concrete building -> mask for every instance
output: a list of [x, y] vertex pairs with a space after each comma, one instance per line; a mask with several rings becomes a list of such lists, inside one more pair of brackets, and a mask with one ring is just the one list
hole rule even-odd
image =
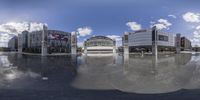
[[[22, 34], [20, 34], [18, 38], [19, 38], [19, 48], [17, 49], [23, 49], [20, 51], [24, 52], [35, 53], [41, 53], [43, 55], [54, 53], [69, 53], [73, 52], [71, 50], [71, 33], [55, 30], [48, 30], [47, 27], [44, 26], [43, 30], [39, 31], [27, 32], [29, 31], [23, 31]], [[76, 46], [77, 42], [75, 42], [74, 46]], [[75, 50], [74, 52], [76, 52]], [[76, 39], [76, 36], [75, 37]]]
[[191, 50], [192, 48], [191, 41], [185, 37], [181, 37], [181, 50], [184, 51]]
[[18, 49], [18, 38], [19, 37], [15, 36], [11, 38], [8, 43], [8, 47], [10, 50], [11, 51], [17, 51]]
[[198, 46], [194, 46], [193, 48], [192, 46], [192, 50], [196, 52], [199, 52], [200, 51], [200, 47]]
[[112, 39], [104, 36], [95, 36], [93, 37], [92, 37], [88, 39], [84, 42], [84, 51], [85, 53], [90, 52], [115, 52], [116, 46], [115, 48], [116, 44], [115, 40]]
[[[158, 50], [159, 51], [174, 51], [175, 49], [175, 35], [171, 33], [167, 33], [162, 31], [157, 30], [156, 34], [157, 34], [154, 38], [153, 34], [152, 29], [147, 29], [149, 30], [144, 29], [146, 30], [141, 30], [130, 33], [129, 31], [128, 36], [128, 43], [129, 51], [132, 52], [142, 51], [151, 52], [152, 50], [153, 40], [157, 40], [156, 42]], [[122, 40], [124, 40], [123, 38]], [[124, 44], [123, 42], [122, 44]]]

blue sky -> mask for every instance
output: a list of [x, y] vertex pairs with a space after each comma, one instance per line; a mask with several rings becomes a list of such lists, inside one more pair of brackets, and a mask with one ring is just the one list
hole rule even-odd
[[[200, 1], [198, 0], [0, 0], [0, 24], [5, 24], [9, 22], [21, 23], [22, 22], [28, 22], [47, 23], [50, 30], [51, 29], [62, 30], [68, 32], [77, 31], [82, 29], [83, 34], [79, 38], [79, 42], [83, 42], [85, 38], [88, 38], [94, 35], [111, 35], [118, 38], [126, 31], [132, 31], [143, 28], [149, 28], [153, 24], [157, 24], [161, 25], [162, 30], [168, 32], [176, 33], [180, 33], [192, 40], [196, 44], [200, 43], [199, 39], [200, 33], [200, 29], [198, 29], [200, 17], [200, 5], [199, 7]], [[184, 20], [183, 15], [189, 13]], [[88, 29], [92, 31], [85, 30], [83, 29]], [[129, 25], [126, 24], [130, 21]], [[0, 27], [0, 35], [1, 33], [1, 29]], [[138, 29], [138, 25], [140, 26]]]

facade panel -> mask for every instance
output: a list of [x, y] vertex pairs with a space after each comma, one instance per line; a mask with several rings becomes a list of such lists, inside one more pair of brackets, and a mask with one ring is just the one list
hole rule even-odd
[[[71, 33], [61, 31], [53, 30], [46, 30], [47, 34], [45, 35], [47, 35], [45, 39], [46, 39], [47, 51], [49, 53], [54, 53], [58, 52], [57, 53], [61, 52], [70, 53], [71, 51]], [[43, 31], [35, 31], [31, 32], [23, 32], [22, 37], [23, 46], [22, 44], [23, 49], [23, 52], [30, 52], [37, 53], [41, 53], [42, 43], [42, 37]]]
[[94, 36], [96, 37], [92, 37], [88, 39], [84, 42], [85, 49], [87, 49], [87, 51], [109, 51], [113, 52], [113, 49], [116, 49], [114, 48], [116, 44], [116, 42], [115, 41], [107, 37], [103, 36]]
[[170, 49], [175, 47], [175, 37], [174, 35], [170, 33], [166, 33], [161, 31], [156, 31], [156, 33], [154, 32], [150, 29], [148, 30], [144, 30], [138, 31], [131, 33], [129, 33], [128, 37], [128, 41], [129, 51], [135, 51], [139, 50], [144, 49], [147, 51], [151, 51], [152, 50], [153, 40], [157, 40], [157, 43], [156, 41], [159, 50], [160, 48], [161, 50], [170, 48]]

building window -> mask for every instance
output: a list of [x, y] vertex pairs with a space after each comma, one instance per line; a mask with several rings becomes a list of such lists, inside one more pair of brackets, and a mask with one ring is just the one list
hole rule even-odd
[[160, 35], [159, 36], [159, 41], [168, 41], [168, 36]]

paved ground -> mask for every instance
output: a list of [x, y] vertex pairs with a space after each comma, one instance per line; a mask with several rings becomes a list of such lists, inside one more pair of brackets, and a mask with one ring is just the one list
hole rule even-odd
[[119, 91], [101, 91], [79, 90], [72, 90], [67, 92], [57, 91], [45, 91], [27, 90], [22, 90], [18, 91], [12, 90], [1, 90], [0, 93], [0, 100], [199, 100], [200, 96], [200, 90], [193, 90], [191, 91], [187, 90], [183, 90], [172, 93], [166, 94], [157, 94], [153, 95], [145, 94], [123, 93]]
[[[101, 57], [88, 57], [83, 64], [83, 59], [79, 58], [74, 60], [74, 57], [68, 56], [42, 57], [38, 56], [20, 55], [13, 53], [8, 53], [6, 54], [0, 55], [0, 100], [199, 100], [200, 96], [199, 82], [198, 80], [200, 76], [200, 71], [197, 70], [199, 66], [199, 55], [185, 54], [181, 56], [179, 55], [171, 55], [159, 57], [157, 68], [159, 68], [155, 70], [159, 73], [149, 73], [153, 70], [149, 67], [152, 63], [151, 56], [142, 57], [138, 56], [130, 56], [129, 66], [121, 66], [122, 56], [118, 56], [116, 60], [113, 56], [100, 58]], [[161, 92], [159, 93], [151, 94], [152, 90], [158, 89], [160, 91], [153, 91], [156, 92]], [[190, 87], [192, 88], [190, 90], [182, 89]], [[168, 89], [172, 89], [173, 91], [168, 91]], [[165, 88], [168, 92], [163, 91]], [[191, 64], [191, 59], [194, 60]], [[109, 74], [113, 72], [112, 76]], [[143, 93], [139, 94], [142, 90]], [[118, 63], [120, 66], [117, 66]], [[142, 64], [139, 66], [137, 65]], [[128, 69], [124, 68], [127, 67]]]

